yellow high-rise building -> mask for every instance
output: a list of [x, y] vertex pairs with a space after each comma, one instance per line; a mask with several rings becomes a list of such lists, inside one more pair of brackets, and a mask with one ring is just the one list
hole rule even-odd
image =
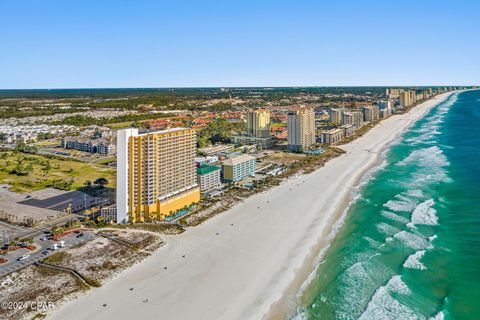
[[315, 112], [314, 112], [313, 108], [302, 107], [288, 112], [288, 118], [287, 128], [288, 132], [288, 150], [295, 151], [306, 150], [316, 142]]
[[200, 193], [196, 177], [196, 170], [194, 162], [196, 151], [196, 135], [195, 130], [186, 128], [176, 128], [172, 129], [141, 134], [139, 134], [137, 129], [127, 129], [119, 130], [117, 134], [117, 222], [127, 221], [134, 222], [157, 220], [173, 214], [177, 211], [200, 200]]
[[270, 138], [270, 111], [263, 109], [248, 111], [247, 114], [247, 134], [254, 137], [261, 138]]
[[400, 105], [403, 107], [409, 107], [415, 104], [416, 100], [416, 94], [415, 90], [405, 90], [400, 92]]

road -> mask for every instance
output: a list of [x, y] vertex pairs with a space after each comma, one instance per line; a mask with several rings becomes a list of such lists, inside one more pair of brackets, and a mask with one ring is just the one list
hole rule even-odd
[[26, 228], [17, 226], [3, 222], [0, 222], [0, 224], [10, 229], [8, 236], [1, 237], [1, 244], [2, 246], [6, 244], [11, 240], [15, 238], [20, 238], [35, 237], [42, 234], [46, 231], [50, 231], [51, 227], [57, 225], [63, 224], [69, 221], [74, 220], [79, 218], [81, 216], [74, 214], [68, 214], [70, 215], [60, 217], [60, 218], [49, 221], [49, 223], [46, 227], [32, 228]]

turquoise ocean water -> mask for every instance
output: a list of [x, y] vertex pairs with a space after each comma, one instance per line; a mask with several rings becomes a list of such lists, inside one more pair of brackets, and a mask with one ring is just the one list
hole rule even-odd
[[301, 298], [300, 309], [296, 319], [480, 319], [480, 91], [468, 91], [455, 94], [435, 107], [424, 117], [413, 125], [386, 154], [386, 164], [373, 173], [372, 177], [361, 189], [358, 199], [350, 208], [343, 224], [319, 266], [313, 279]]

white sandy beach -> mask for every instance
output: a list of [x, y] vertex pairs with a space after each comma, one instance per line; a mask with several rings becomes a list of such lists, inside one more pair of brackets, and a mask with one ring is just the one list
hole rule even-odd
[[366, 172], [378, 163], [381, 152], [391, 143], [413, 122], [423, 116], [432, 106], [448, 97], [451, 93], [443, 94], [416, 107], [407, 114], [393, 116], [383, 121], [362, 137], [342, 147], [347, 153], [330, 161], [322, 168], [310, 174], [295, 177], [275, 188], [253, 197], [199, 226], [189, 229], [183, 234], [167, 238], [167, 244], [143, 262], [125, 271], [99, 289], [93, 289], [86, 295], [67, 304], [50, 316], [50, 319], [125, 319], [132, 320], [151, 319], [190, 320], [283, 318], [285, 313], [295, 307], [295, 294], [314, 266], [314, 261], [320, 250], [328, 244], [327, 237], [333, 225], [339, 218], [351, 196], [351, 192]]

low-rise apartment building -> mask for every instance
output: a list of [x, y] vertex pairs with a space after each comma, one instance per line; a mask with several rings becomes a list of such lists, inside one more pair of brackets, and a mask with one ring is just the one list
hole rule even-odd
[[255, 145], [264, 149], [271, 147], [273, 143], [272, 139], [269, 137], [263, 138], [265, 137], [258, 137], [246, 135], [238, 135], [232, 137], [233, 141], [235, 145]]
[[344, 129], [340, 128], [335, 128], [337, 129], [327, 130], [329, 131], [322, 132], [321, 137], [322, 143], [331, 144], [333, 144], [343, 139], [344, 137]]
[[62, 138], [60, 142], [60, 147], [67, 149], [72, 149], [85, 152], [92, 153], [97, 153], [103, 155], [110, 155], [116, 153], [116, 145], [101, 139], [88, 139], [66, 138]]
[[243, 154], [224, 160], [222, 164], [222, 170], [223, 180], [227, 182], [236, 182], [240, 181], [249, 176], [255, 176], [255, 164], [256, 158], [247, 154]]

